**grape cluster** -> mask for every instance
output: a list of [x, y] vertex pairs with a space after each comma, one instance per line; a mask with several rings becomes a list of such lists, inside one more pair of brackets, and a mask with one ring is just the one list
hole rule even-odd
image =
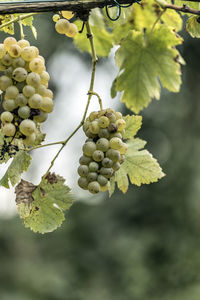
[[34, 145], [37, 137], [41, 134], [40, 129], [40, 123], [44, 122], [47, 118], [49, 113], [52, 112], [54, 106], [52, 98], [53, 98], [53, 93], [48, 87], [49, 75], [46, 71], [44, 58], [39, 54], [39, 50], [34, 46], [30, 46], [30, 43], [24, 39], [17, 41], [12, 37], [7, 37], [1, 45], [0, 43], [0, 71], [4, 74], [0, 76], [0, 90], [3, 91], [2, 98], [2, 106], [4, 110], [0, 115], [1, 123], [1, 129], [5, 136], [10, 137], [14, 137], [18, 139], [22, 139], [25, 146]]
[[120, 166], [124, 161], [124, 155], [127, 149], [127, 144], [123, 140], [123, 135], [125, 131], [126, 123], [120, 112], [115, 112], [114, 109], [109, 108], [104, 110], [92, 112], [84, 123], [83, 128], [87, 138], [82, 148], [83, 154], [79, 161], [80, 165], [78, 169], [78, 174], [81, 176], [78, 180], [78, 185], [83, 189], [87, 190], [93, 194], [95, 194], [99, 192], [108, 190], [110, 182], [109, 181], [112, 176], [114, 176], [115, 171], [119, 170]]
[[56, 31], [60, 34], [64, 34], [68, 37], [69, 37], [73, 38], [78, 32], [77, 26], [74, 24], [68, 21], [74, 17], [74, 13], [71, 11], [61, 11], [61, 15], [59, 14], [55, 14], [53, 17], [53, 21], [56, 23], [55, 26]]

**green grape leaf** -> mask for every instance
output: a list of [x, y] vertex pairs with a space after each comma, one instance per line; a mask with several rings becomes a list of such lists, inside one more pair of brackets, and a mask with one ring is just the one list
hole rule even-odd
[[199, 16], [191, 16], [193, 17], [188, 18], [186, 24], [186, 29], [190, 35], [194, 38], [200, 38], [200, 24], [197, 20], [199, 19]]
[[27, 171], [30, 164], [31, 159], [32, 159], [30, 155], [27, 152], [20, 150], [15, 156], [12, 161], [6, 172], [0, 181], [0, 185], [5, 187], [9, 189], [9, 180], [12, 186], [13, 186], [19, 182], [21, 178], [21, 174], [25, 171]]
[[131, 183], [141, 187], [141, 184], [148, 184], [156, 182], [160, 179], [165, 175], [162, 170], [157, 161], [147, 150], [142, 150], [146, 142], [137, 138], [129, 141], [128, 144], [128, 149], [125, 155], [125, 160], [118, 171], [115, 174], [115, 180], [119, 189], [124, 193], [126, 193], [128, 189], [129, 184], [128, 177], [129, 177]]
[[165, 25], [157, 25], [154, 31], [146, 34], [133, 30], [129, 34], [121, 43], [120, 47], [116, 53], [116, 62], [120, 68], [120, 72], [116, 79], [116, 86], [115, 84], [116, 91], [123, 91], [122, 97], [121, 101], [125, 103], [127, 107], [137, 113], [149, 104], [153, 98], [159, 99], [160, 95], [160, 83], [169, 90], [175, 92], [179, 91], [181, 83], [181, 72], [180, 65], [178, 62], [179, 52], [175, 48], [175, 46], [182, 43], [182, 39], [169, 28], [165, 27]]
[[20, 217], [24, 219], [24, 223], [26, 227], [29, 227], [32, 231], [42, 233], [42, 234], [53, 231], [59, 227], [65, 219], [64, 212], [69, 209], [73, 202], [73, 196], [71, 192], [69, 187], [64, 184], [65, 180], [61, 177], [57, 175], [49, 173], [44, 180], [43, 178], [39, 185], [35, 186], [29, 182], [23, 181], [16, 187], [16, 201]]
[[[95, 9], [91, 11], [90, 20], [90, 26], [93, 36], [93, 38], [95, 49], [97, 56], [105, 57], [109, 55], [110, 51], [113, 46], [112, 39], [112, 34], [107, 31], [104, 20], [103, 15], [101, 14], [99, 9]], [[89, 41], [86, 37], [87, 32], [86, 31], [86, 27], [85, 25], [83, 32], [78, 34], [74, 37], [74, 42], [77, 47], [80, 51], [85, 51], [91, 53], [91, 49]], [[82, 26], [83, 23], [80, 21], [75, 21], [76, 26], [77, 24], [78, 30], [81, 30]]]
[[125, 132], [123, 136], [124, 139], [129, 139], [134, 137], [137, 133], [140, 128], [141, 128], [142, 124], [142, 118], [141, 116], [137, 116], [133, 115], [132, 116], [128, 115], [124, 117], [124, 119], [126, 122]]
[[[7, 23], [11, 21], [14, 17], [13, 15], [0, 15], [1, 26], [2, 26]], [[14, 23], [13, 23], [11, 24], [10, 24], [1, 28], [0, 30], [5, 32], [6, 33], [13, 35], [14, 33]]]

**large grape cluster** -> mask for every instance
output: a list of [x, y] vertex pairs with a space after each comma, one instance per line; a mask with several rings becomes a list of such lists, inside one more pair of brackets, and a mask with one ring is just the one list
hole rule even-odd
[[114, 109], [109, 108], [104, 110], [92, 112], [84, 123], [83, 128], [87, 138], [82, 148], [83, 154], [79, 161], [80, 165], [78, 169], [78, 173], [80, 177], [78, 180], [78, 184], [82, 189], [87, 190], [93, 194], [95, 194], [101, 191], [105, 191], [109, 189], [110, 179], [115, 175], [115, 171], [119, 170], [120, 166], [124, 161], [124, 155], [127, 149], [127, 144], [123, 140], [123, 135], [125, 131], [126, 123], [120, 112], [115, 112]]
[[17, 41], [14, 37], [9, 37], [4, 40], [3, 44], [0, 44], [0, 71], [4, 74], [0, 76], [0, 90], [3, 91], [2, 98], [2, 106], [4, 110], [0, 115], [1, 123], [1, 129], [6, 137], [14, 137], [17, 139], [22, 139], [24, 145], [27, 146], [34, 144], [40, 132], [40, 123], [44, 122], [47, 118], [49, 113], [52, 112], [54, 106], [52, 98], [53, 98], [53, 93], [48, 87], [49, 75], [46, 71], [44, 58], [39, 54], [39, 50], [34, 46], [30, 46], [30, 43], [24, 39]]

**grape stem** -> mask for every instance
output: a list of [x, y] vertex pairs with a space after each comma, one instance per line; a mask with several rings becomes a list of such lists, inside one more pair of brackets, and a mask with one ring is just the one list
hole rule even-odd
[[22, 39], [26, 38], [25, 37], [23, 29], [23, 25], [21, 19], [21, 18], [19, 15], [20, 18], [18, 22], [20, 29], [21, 40]]
[[38, 14], [39, 13], [27, 13], [29, 14], [20, 15], [3, 24], [1, 26], [0, 24], [0, 29], [1, 29], [12, 24], [16, 22], [19, 22], [25, 19]]
[[97, 59], [93, 40], [93, 36], [88, 20], [86, 23], [87, 39], [88, 37], [90, 45], [91, 49], [92, 63], [92, 70], [91, 74], [90, 85], [88, 93], [88, 98], [87, 102], [82, 119], [80, 123], [72, 133], [68, 136], [66, 140], [58, 142], [48, 144], [34, 147], [29, 150], [28, 151], [39, 148], [58, 144], [62, 144], [62, 146], [61, 147], [52, 160], [48, 169], [42, 178], [44, 179], [48, 174], [50, 170], [53, 166], [55, 161], [61, 152], [68, 142], [76, 133], [83, 125], [86, 118], [86, 117], [91, 99], [93, 95], [97, 96], [100, 104], [100, 107], [102, 107], [102, 103], [101, 99], [99, 95], [93, 91], [94, 85], [95, 76]]
[[98, 93], [92, 91], [88, 91], [88, 95], [91, 94], [91, 95], [95, 95], [98, 99], [101, 111], [102, 110], [103, 110], [102, 100], [101, 99]]

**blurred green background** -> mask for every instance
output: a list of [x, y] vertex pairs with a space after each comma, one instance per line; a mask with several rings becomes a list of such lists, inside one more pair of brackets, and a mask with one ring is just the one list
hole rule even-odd
[[[5, 300], [140, 300], [200, 300], [200, 157], [200, 44], [199, 40], [191, 38], [184, 32], [185, 44], [179, 48], [187, 64], [183, 69], [183, 84], [179, 94], [168, 93], [163, 90], [161, 100], [152, 102], [148, 108], [143, 111], [143, 126], [139, 133], [139, 137], [148, 141], [147, 148], [158, 160], [167, 175], [160, 182], [140, 187], [131, 186], [126, 196], [116, 192], [110, 200], [106, 195], [104, 200], [97, 205], [89, 205], [83, 202], [76, 202], [71, 209], [63, 226], [55, 232], [44, 235], [36, 234], [25, 228], [18, 216], [8, 219], [4, 218], [0, 219], [0, 299]], [[39, 28], [37, 41], [32, 43], [38, 46], [48, 61], [55, 52], [65, 47], [69, 55], [76, 55], [80, 57], [79, 53], [74, 51], [72, 42], [55, 33], [50, 13], [43, 17], [37, 18], [35, 26]], [[89, 55], [83, 54], [83, 61], [90, 61]], [[106, 60], [100, 60], [100, 64], [106, 64]], [[1, 34], [2, 40], [5, 35]]]

